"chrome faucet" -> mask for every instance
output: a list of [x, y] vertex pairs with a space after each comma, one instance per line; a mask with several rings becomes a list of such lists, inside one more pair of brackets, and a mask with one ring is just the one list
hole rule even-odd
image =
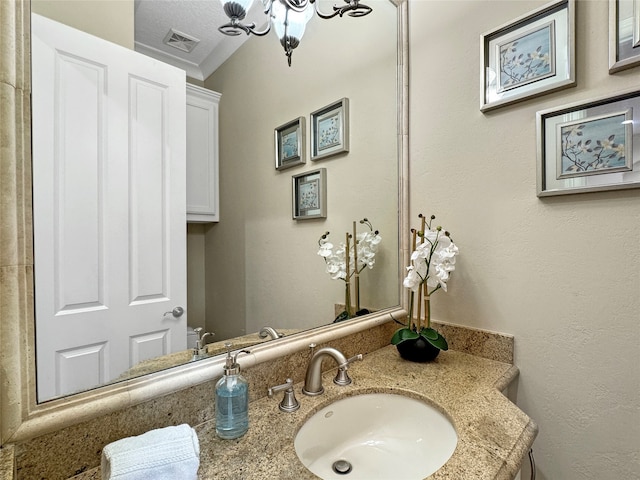
[[338, 364], [338, 371], [333, 381], [338, 385], [344, 386], [349, 385], [352, 381], [347, 373], [348, 365], [356, 360], [362, 360], [363, 356], [359, 354], [347, 360], [341, 352], [334, 348], [330, 347], [324, 347], [314, 353], [310, 359], [305, 378], [305, 384], [302, 390], [304, 394], [314, 396], [322, 394], [324, 391], [322, 384], [322, 360], [327, 356], [332, 357]]
[[280, 338], [284, 336], [283, 334], [279, 334], [274, 328], [267, 326], [266, 326], [261, 329], [259, 333], [259, 337], [262, 339], [267, 338], [267, 336], [271, 336], [272, 339], [276, 339]]
[[199, 359], [206, 358], [208, 353], [207, 350], [206, 345], [204, 341], [207, 336], [215, 336], [215, 334], [208, 332], [204, 332], [201, 337], [200, 334], [203, 329], [202, 327], [194, 328], [194, 332], [197, 332], [198, 338], [196, 342], [196, 346], [193, 350], [193, 355], [192, 359], [195, 360]]

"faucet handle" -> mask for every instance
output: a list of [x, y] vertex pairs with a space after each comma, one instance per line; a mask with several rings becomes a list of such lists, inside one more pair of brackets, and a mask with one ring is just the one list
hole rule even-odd
[[293, 412], [299, 409], [300, 405], [295, 396], [293, 385], [293, 381], [291, 378], [287, 378], [284, 384], [268, 388], [268, 396], [272, 397], [274, 393], [285, 390], [284, 396], [282, 401], [280, 402], [279, 407], [280, 410], [286, 412]]
[[358, 354], [348, 359], [345, 365], [348, 365], [354, 362], [355, 361], [361, 361], [363, 360], [363, 356], [362, 354]]
[[339, 366], [336, 376], [333, 381], [336, 385], [345, 386], [351, 384], [353, 380], [349, 376], [347, 372], [348, 368], [348, 365], [358, 360], [362, 361], [363, 357], [362, 353], [350, 358], [346, 362]]

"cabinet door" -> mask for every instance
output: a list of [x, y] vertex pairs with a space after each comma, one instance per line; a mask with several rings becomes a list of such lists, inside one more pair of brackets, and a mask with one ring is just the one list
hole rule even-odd
[[219, 222], [218, 153], [218, 106], [220, 95], [210, 90], [187, 84], [186, 134], [187, 144], [187, 222]]

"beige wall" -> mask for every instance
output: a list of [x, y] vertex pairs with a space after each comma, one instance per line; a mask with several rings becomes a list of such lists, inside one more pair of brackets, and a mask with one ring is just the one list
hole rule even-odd
[[129, 0], [32, 0], [31, 5], [32, 12], [39, 14], [123, 46], [130, 49], [134, 49], [134, 0]]
[[204, 237], [204, 229], [207, 227], [203, 224], [188, 223], [187, 228], [187, 293], [188, 325], [194, 328], [200, 327], [205, 328], [206, 309], [205, 308], [206, 301], [205, 294], [206, 290], [205, 285]]
[[439, 293], [431, 300], [435, 319], [515, 334], [515, 363], [520, 369], [518, 404], [541, 426], [534, 447], [539, 480], [604, 480], [640, 478], [640, 210], [640, 190], [583, 194], [543, 199], [536, 198], [536, 111], [639, 86], [640, 68], [613, 75], [608, 75], [608, 1], [577, 1], [577, 87], [484, 114], [479, 111], [479, 35], [542, 5], [545, 1], [414, 1], [410, 2], [411, 88], [411, 193], [412, 217], [423, 211], [435, 213], [455, 237], [461, 252], [449, 293]]
[[[344, 240], [344, 232], [351, 230], [352, 221], [368, 217], [383, 234], [383, 246], [375, 268], [362, 273], [362, 305], [377, 308], [398, 304], [397, 279], [397, 245], [396, 61], [396, 28], [394, 7], [388, 2], [377, 1], [374, 13], [364, 19], [343, 18], [330, 21], [312, 18], [301, 45], [293, 54], [293, 66], [289, 68], [283, 51], [274, 35], [252, 39], [204, 83], [222, 94], [220, 106], [220, 198], [221, 221], [206, 231], [207, 328], [215, 330], [218, 339], [258, 330], [265, 325], [281, 328], [305, 328], [330, 323], [334, 317], [334, 303], [344, 303], [344, 281], [332, 280], [325, 270], [324, 260], [316, 254], [318, 238], [328, 229], [334, 244]], [[280, 171], [275, 170], [273, 129], [300, 116], [306, 117], [308, 158], [310, 113], [343, 97], [350, 99], [351, 150], [349, 154], [303, 165]], [[326, 220], [293, 221], [291, 217], [291, 176], [322, 167], [327, 168], [328, 216]], [[349, 29], [365, 21], [372, 34], [356, 35]]]

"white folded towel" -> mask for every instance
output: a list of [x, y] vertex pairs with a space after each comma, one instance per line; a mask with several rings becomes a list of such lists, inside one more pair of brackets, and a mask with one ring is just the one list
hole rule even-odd
[[103, 480], [197, 480], [197, 472], [199, 465], [199, 441], [196, 433], [188, 424], [183, 425], [168, 427], [150, 431], [138, 436], [125, 438], [111, 443], [105, 446], [102, 453], [101, 469]]

